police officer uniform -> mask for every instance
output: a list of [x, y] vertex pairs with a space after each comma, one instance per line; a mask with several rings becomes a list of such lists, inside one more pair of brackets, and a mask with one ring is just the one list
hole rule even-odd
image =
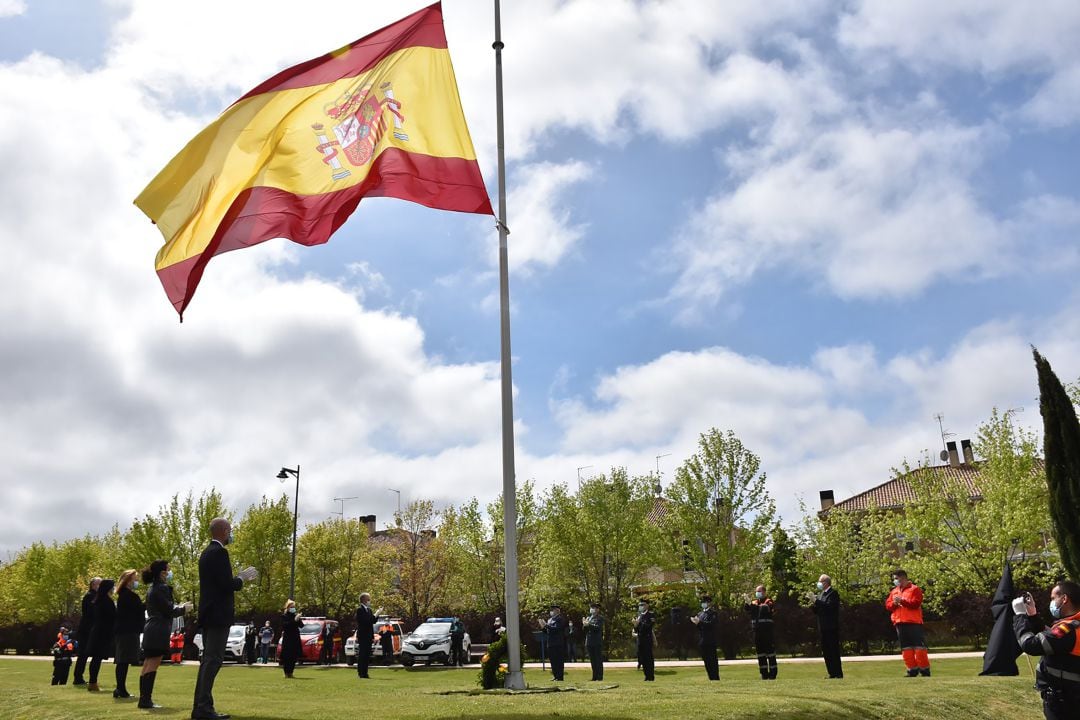
[[585, 640], [585, 645], [592, 669], [592, 681], [602, 681], [604, 669], [602, 655], [602, 642], [604, 619], [599, 612], [599, 606], [595, 604], [590, 606], [598, 611], [583, 619], [582, 624], [586, 635]]
[[1021, 650], [1030, 655], [1042, 655], [1036, 675], [1036, 687], [1042, 696], [1044, 715], [1048, 720], [1074, 720], [1080, 717], [1080, 611], [1068, 617], [1060, 619], [1047, 630], [1040, 616], [1018, 615], [1014, 618], [1014, 628]]
[[755, 642], [759, 672], [763, 680], [771, 680], [776, 678], [778, 669], [775, 651], [774, 628], [774, 601], [766, 596], [744, 604], [744, 610], [750, 615]]
[[566, 619], [561, 613], [561, 608], [556, 605], [551, 606], [552, 614], [543, 626], [543, 631], [546, 635], [546, 644], [554, 680], [561, 682], [564, 678], [564, 669], [566, 654], [566, 633], [567, 623]]
[[718, 623], [718, 612], [713, 606], [709, 597], [702, 597], [702, 610], [694, 619], [698, 634], [698, 643], [700, 652], [709, 680], [719, 680], [719, 669], [717, 655], [717, 641], [716, 634]]
[[648, 601], [642, 601], [642, 609], [635, 619], [634, 624], [637, 637], [637, 657], [645, 675], [646, 682], [655, 680], [654, 663], [654, 642], [653, 631], [655, 624], [655, 615], [649, 608]]

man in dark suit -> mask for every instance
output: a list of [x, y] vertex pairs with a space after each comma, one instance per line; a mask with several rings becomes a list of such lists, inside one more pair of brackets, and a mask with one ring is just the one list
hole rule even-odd
[[370, 605], [371, 601], [370, 595], [365, 592], [360, 595], [360, 606], [355, 612], [356, 628], [356, 654], [358, 678], [369, 678], [369, 668], [376, 616]]
[[831, 578], [827, 575], [821, 575], [817, 584], [819, 592], [812, 606], [813, 612], [817, 615], [821, 639], [822, 652], [826, 665], [829, 679], [839, 679], [843, 678], [840, 647], [839, 626], [840, 599], [838, 593], [831, 585]]
[[215, 678], [223, 662], [230, 627], [234, 621], [234, 593], [242, 588], [245, 581], [255, 580], [258, 572], [252, 567], [247, 568], [234, 577], [226, 546], [232, 541], [231, 523], [223, 518], [215, 518], [209, 525], [211, 541], [199, 558], [199, 579], [200, 587], [198, 617], [198, 625], [202, 630], [203, 648], [194, 696], [194, 704], [191, 716], [194, 720], [222, 720], [230, 716], [216, 711], [212, 694]]
[[554, 681], [563, 681], [566, 655], [567, 621], [561, 612], [561, 607], [557, 605], [551, 605], [549, 611], [549, 617], [547, 621], [540, 621], [541, 630], [546, 634], [546, 646]]
[[654, 644], [654, 635], [655, 615], [651, 609], [649, 601], [645, 599], [640, 599], [638, 606], [639, 615], [633, 621], [637, 647], [637, 657], [645, 676], [646, 681], [655, 681]]
[[76, 632], [77, 650], [77, 658], [75, 663], [73, 685], [85, 685], [84, 672], [88, 657], [90, 635], [93, 623], [93, 601], [101, 581], [101, 577], [93, 577], [90, 582], [88, 589], [81, 602], [81, 618]]

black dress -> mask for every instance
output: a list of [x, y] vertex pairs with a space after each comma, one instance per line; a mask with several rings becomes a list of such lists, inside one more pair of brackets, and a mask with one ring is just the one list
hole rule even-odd
[[94, 659], [106, 659], [112, 657], [114, 649], [115, 638], [116, 606], [111, 597], [107, 595], [100, 595], [93, 604], [94, 622], [90, 633], [89, 650], [89, 656]]
[[287, 674], [291, 674], [293, 667], [300, 657], [302, 651], [300, 633], [303, 624], [295, 614], [285, 613], [281, 617], [282, 629], [280, 643], [279, 661]]
[[116, 663], [138, 664], [139, 635], [143, 630], [145, 622], [145, 605], [139, 596], [128, 587], [124, 587], [118, 593], [116, 605], [116, 623], [115, 627], [116, 649]]
[[146, 604], [147, 619], [143, 631], [143, 646], [144, 654], [147, 658], [162, 657], [169, 654], [169, 643], [172, 627], [173, 618], [183, 615], [184, 610], [183, 606], [174, 604], [172, 587], [163, 582], [154, 582], [147, 595]]

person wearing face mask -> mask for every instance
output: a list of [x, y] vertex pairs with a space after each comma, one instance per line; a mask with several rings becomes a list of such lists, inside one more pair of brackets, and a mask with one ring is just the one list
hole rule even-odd
[[99, 692], [98, 676], [103, 660], [112, 657], [115, 647], [115, 634], [116, 606], [111, 593], [116, 583], [110, 579], [103, 579], [99, 585], [98, 590], [93, 603], [94, 621], [90, 636], [89, 669], [89, 681], [86, 689], [92, 692]]
[[[293, 678], [293, 674], [296, 663], [302, 652], [300, 632], [304, 625], [299, 616], [299, 611], [294, 601], [290, 598], [285, 604], [281, 620], [282, 628], [280, 642], [279, 662], [286, 678]], [[368, 644], [370, 654], [370, 642]]]
[[193, 720], [223, 720], [228, 714], [218, 713], [214, 705], [213, 688], [216, 677], [223, 663], [230, 628], [235, 620], [235, 592], [241, 590], [245, 583], [256, 579], [258, 574], [254, 567], [248, 567], [234, 576], [227, 547], [232, 541], [231, 523], [226, 518], [213, 518], [209, 525], [211, 540], [199, 559], [199, 602], [198, 625], [202, 630], [203, 646], [195, 689], [191, 716]]
[[604, 618], [601, 616], [599, 603], [591, 603], [588, 616], [582, 618], [582, 624], [585, 634], [585, 647], [590, 661], [592, 673], [591, 681], [602, 681], [604, 671], [602, 651]]
[[812, 607], [813, 612], [817, 615], [820, 634], [822, 651], [828, 674], [828, 679], [843, 679], [840, 645], [839, 625], [840, 599], [838, 593], [832, 586], [830, 576], [822, 574], [817, 583], [818, 594], [815, 598]]
[[893, 585], [884, 605], [891, 613], [891, 620], [896, 630], [907, 672], [906, 677], [930, 676], [930, 664], [925, 639], [922, 610], [923, 591], [909, 579], [905, 570], [899, 569], [892, 573]]
[[638, 605], [638, 613], [633, 622], [636, 637], [637, 657], [645, 676], [645, 681], [654, 681], [655, 677], [654, 648], [654, 634], [655, 616], [650, 607], [649, 600], [641, 599]]
[[712, 603], [711, 596], [703, 596], [700, 603], [701, 607], [700, 613], [690, 619], [697, 628], [698, 634], [698, 645], [708, 677], [710, 681], [719, 680], [719, 669], [717, 657], [717, 646], [716, 629], [718, 625], [718, 614]]
[[192, 603], [175, 604], [171, 585], [172, 573], [167, 560], [155, 560], [142, 573], [142, 581], [149, 586], [145, 604], [147, 618], [144, 625], [142, 644], [144, 659], [140, 676], [140, 692], [138, 708], [153, 709], [162, 707], [153, 702], [152, 695], [158, 669], [164, 657], [169, 653], [170, 643], [170, 631], [174, 618], [183, 616], [185, 612], [193, 607]]
[[765, 585], [760, 585], [755, 588], [753, 599], [743, 605], [744, 609], [750, 616], [755, 640], [759, 672], [763, 680], [776, 680], [778, 669], [775, 652], [774, 629], [773, 621], [775, 609], [773, 600], [767, 597]]
[[365, 592], [360, 595], [360, 606], [355, 612], [356, 630], [356, 655], [358, 678], [369, 678], [369, 666], [376, 619], [376, 614], [371, 608], [371, 596]]
[[117, 611], [115, 631], [116, 650], [115, 655], [115, 671], [116, 687], [113, 693], [114, 698], [123, 699], [132, 697], [126, 687], [126, 679], [130, 665], [138, 665], [139, 635], [143, 631], [145, 620], [145, 606], [141, 598], [135, 591], [138, 587], [137, 572], [134, 568], [122, 573], [119, 580], [116, 605]]
[[567, 635], [567, 620], [562, 614], [560, 605], [551, 605], [548, 619], [540, 623], [542, 631], [546, 634], [546, 645], [554, 681], [563, 681], [566, 655]]
[[1048, 630], [1038, 614], [1034, 601], [1029, 594], [1014, 601], [1014, 630], [1021, 650], [1027, 654], [1041, 656], [1036, 675], [1036, 687], [1042, 696], [1044, 717], [1048, 720], [1066, 720], [1080, 717], [1080, 583], [1062, 579], [1052, 588], [1049, 611], [1055, 622]]
[[93, 602], [102, 578], [94, 577], [89, 582], [87, 591], [84, 595], [81, 602], [81, 614], [79, 624], [76, 630], [77, 659], [75, 663], [73, 685], [85, 685], [84, 673], [86, 664], [88, 659], [90, 634], [93, 626]]

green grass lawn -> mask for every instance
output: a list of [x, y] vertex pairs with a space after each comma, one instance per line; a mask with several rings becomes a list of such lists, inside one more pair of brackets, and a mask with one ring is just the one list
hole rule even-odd
[[[702, 668], [658, 668], [655, 683], [645, 683], [638, 672], [623, 669], [606, 671], [604, 684], [618, 687], [596, 690], [587, 668], [570, 668], [563, 686], [577, 691], [524, 695], [443, 693], [476, 689], [477, 669], [373, 668], [371, 680], [359, 681], [353, 668], [299, 667], [294, 680], [285, 680], [279, 669], [226, 665], [218, 676], [214, 693], [218, 709], [240, 720], [341, 720], [359, 717], [395, 720], [399, 718], [517, 720], [528, 718], [604, 718], [608, 720], [674, 718], [874, 718], [903, 719], [1026, 718], [1041, 717], [1041, 705], [1024, 660], [1019, 664], [1024, 675], [1010, 678], [979, 678], [980, 659], [955, 659], [935, 661], [932, 678], [904, 678], [902, 661], [845, 663], [845, 680], [826, 681], [822, 664], [781, 664], [778, 681], [761, 682], [753, 666], [721, 667], [721, 682], [708, 683]], [[189, 717], [197, 667], [164, 667], [159, 671], [154, 700], [166, 707], [157, 711], [138, 710], [133, 701], [113, 700], [113, 665], [102, 666], [102, 692], [94, 694], [73, 686], [50, 686], [51, 662], [0, 658], [0, 718], [51, 719]], [[550, 675], [537, 669], [525, 670], [530, 687], [553, 687]], [[137, 690], [137, 673], [129, 678], [129, 690]]]

